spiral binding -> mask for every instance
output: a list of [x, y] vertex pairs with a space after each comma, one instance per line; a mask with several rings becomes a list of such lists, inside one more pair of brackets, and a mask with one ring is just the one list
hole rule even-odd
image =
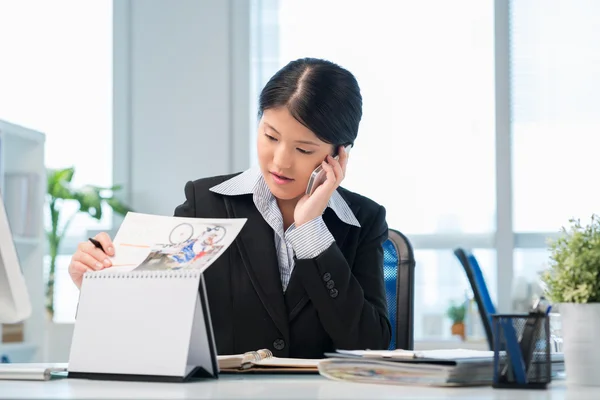
[[199, 272], [194, 270], [157, 271], [146, 271], [142, 270], [138, 271], [123, 272], [119, 272], [115, 271], [98, 273], [92, 272], [86, 272], [83, 277], [85, 279], [153, 279], [176, 278], [183, 279], [193, 278], [195, 279], [199, 277]]
[[251, 368], [253, 364], [267, 358], [271, 358], [273, 356], [272, 352], [268, 349], [262, 349], [255, 351], [251, 351], [244, 353], [243, 359], [241, 364], [241, 368], [244, 369]]

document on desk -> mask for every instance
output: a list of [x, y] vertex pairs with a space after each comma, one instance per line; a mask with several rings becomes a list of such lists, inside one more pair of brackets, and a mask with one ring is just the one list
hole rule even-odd
[[326, 354], [329, 358], [318, 364], [320, 374], [330, 379], [346, 381], [394, 384], [406, 384], [436, 386], [466, 386], [491, 385], [493, 378], [493, 352], [487, 351], [475, 351], [459, 349], [445, 350], [414, 351], [398, 350], [387, 351], [339, 350], [335, 353]]
[[479, 359], [492, 359], [494, 355], [494, 351], [487, 351], [464, 349], [449, 349], [429, 350], [415, 351], [409, 350], [398, 349], [394, 350], [339, 350], [334, 354], [341, 355], [346, 355], [370, 358], [410, 359], [429, 359], [452, 360]]

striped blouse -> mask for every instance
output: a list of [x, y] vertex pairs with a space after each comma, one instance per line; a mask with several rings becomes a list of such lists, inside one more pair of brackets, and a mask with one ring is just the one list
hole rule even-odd
[[[252, 194], [254, 203], [261, 215], [274, 231], [274, 241], [277, 254], [283, 291], [287, 288], [294, 266], [294, 255], [299, 259], [315, 258], [328, 248], [335, 240], [323, 220], [320, 216], [298, 227], [293, 224], [284, 232], [283, 218], [275, 198], [270, 191], [259, 168], [254, 167], [210, 189], [213, 192], [229, 196]], [[340, 220], [347, 224], [359, 227], [361, 226], [348, 205], [339, 193], [335, 190], [328, 203], [328, 207], [332, 209]]]

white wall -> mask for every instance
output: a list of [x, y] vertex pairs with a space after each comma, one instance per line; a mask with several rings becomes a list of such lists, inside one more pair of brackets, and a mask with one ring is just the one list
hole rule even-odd
[[125, 186], [125, 198], [136, 211], [172, 215], [174, 208], [184, 200], [183, 188], [186, 181], [208, 176], [243, 170], [249, 166], [250, 76], [250, 39], [249, 2], [245, 0], [130, 0], [115, 2], [115, 77], [114, 182]]

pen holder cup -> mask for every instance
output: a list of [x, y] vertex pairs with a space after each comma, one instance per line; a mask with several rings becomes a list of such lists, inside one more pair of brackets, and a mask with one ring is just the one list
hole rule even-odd
[[542, 313], [529, 313], [531, 314], [492, 315], [492, 322], [494, 346], [493, 388], [545, 389], [551, 381], [551, 366], [549, 317]]

